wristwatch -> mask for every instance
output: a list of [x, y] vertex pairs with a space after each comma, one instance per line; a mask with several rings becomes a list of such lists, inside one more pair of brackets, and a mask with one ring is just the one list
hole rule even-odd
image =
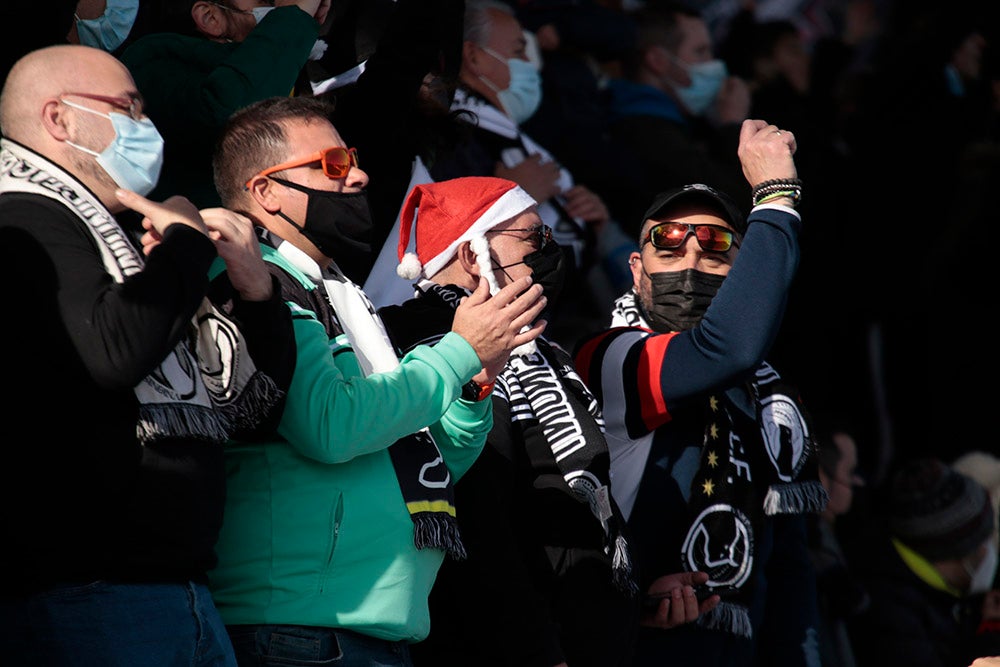
[[474, 380], [471, 380], [463, 386], [461, 396], [464, 399], [471, 402], [478, 402], [483, 400], [491, 394], [495, 385], [495, 381], [482, 385]]

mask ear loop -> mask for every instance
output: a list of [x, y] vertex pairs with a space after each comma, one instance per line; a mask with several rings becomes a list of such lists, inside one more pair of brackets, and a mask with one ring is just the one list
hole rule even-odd
[[[479, 236], [470, 241], [471, 248], [476, 253], [477, 263], [480, 269], [482, 276], [486, 278], [490, 286], [491, 295], [495, 295], [500, 289], [493, 270], [491, 258], [489, 252], [489, 243], [485, 236]], [[511, 352], [511, 355], [531, 355], [537, 353], [537, 347], [533, 340], [514, 348]], [[522, 328], [521, 332], [527, 331], [530, 327], [526, 325]]]

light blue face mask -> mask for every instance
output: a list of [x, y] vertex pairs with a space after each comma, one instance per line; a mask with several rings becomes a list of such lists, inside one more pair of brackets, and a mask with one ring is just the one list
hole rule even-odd
[[251, 9], [251, 11], [255, 19], [256, 23], [260, 23], [263, 18], [271, 11], [276, 8], [272, 6], [266, 6], [264, 7], [255, 7]]
[[69, 106], [110, 119], [115, 131], [115, 139], [100, 153], [67, 141], [69, 145], [95, 157], [97, 162], [118, 186], [145, 196], [155, 187], [159, 177], [163, 161], [163, 139], [150, 119], [146, 118], [137, 121], [122, 113], [104, 114], [75, 103], [64, 100], [62, 101]]
[[500, 90], [491, 82], [480, 75], [480, 80], [494, 91], [508, 116], [518, 125], [524, 122], [534, 114], [540, 104], [542, 95], [541, 78], [538, 69], [530, 62], [516, 58], [505, 59], [488, 47], [480, 47], [486, 53], [496, 59], [507, 64], [511, 81], [505, 90]]
[[107, 0], [105, 11], [101, 16], [91, 19], [81, 19], [76, 16], [76, 25], [78, 37], [81, 44], [111, 52], [118, 48], [125, 40], [133, 27], [138, 11], [139, 0]]
[[728, 75], [728, 71], [724, 62], [717, 59], [704, 62], [691, 64], [674, 59], [684, 67], [692, 83], [686, 88], [674, 88], [674, 91], [689, 113], [696, 116], [702, 115], [709, 107], [715, 99], [725, 80]]

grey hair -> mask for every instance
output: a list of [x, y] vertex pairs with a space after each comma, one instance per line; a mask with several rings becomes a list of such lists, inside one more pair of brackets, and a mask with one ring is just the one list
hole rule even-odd
[[467, 0], [464, 16], [463, 29], [463, 40], [481, 46], [487, 43], [491, 32], [493, 19], [490, 13], [490, 9], [513, 16], [515, 15], [511, 6], [499, 0]]

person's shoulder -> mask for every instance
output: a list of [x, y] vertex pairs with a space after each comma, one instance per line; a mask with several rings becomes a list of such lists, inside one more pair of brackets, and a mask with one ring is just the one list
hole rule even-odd
[[149, 65], [166, 57], [173, 59], [184, 59], [189, 60], [209, 51], [227, 50], [226, 45], [213, 42], [202, 37], [170, 32], [157, 32], [147, 34], [137, 39], [125, 48], [118, 58], [130, 69], [131, 73], [135, 76], [134, 68]]
[[598, 331], [585, 334], [578, 338], [573, 349], [573, 357], [578, 359], [582, 356], [590, 357], [597, 356], [608, 348], [612, 342], [624, 336], [634, 339], [645, 338], [656, 334], [650, 330], [637, 326], [617, 325]]
[[[62, 203], [37, 194], [18, 192], [0, 193], [0, 228], [20, 228], [35, 236], [41, 236], [50, 229], [79, 229], [78, 219], [74, 213]], [[67, 226], [66, 222], [74, 223]]]

